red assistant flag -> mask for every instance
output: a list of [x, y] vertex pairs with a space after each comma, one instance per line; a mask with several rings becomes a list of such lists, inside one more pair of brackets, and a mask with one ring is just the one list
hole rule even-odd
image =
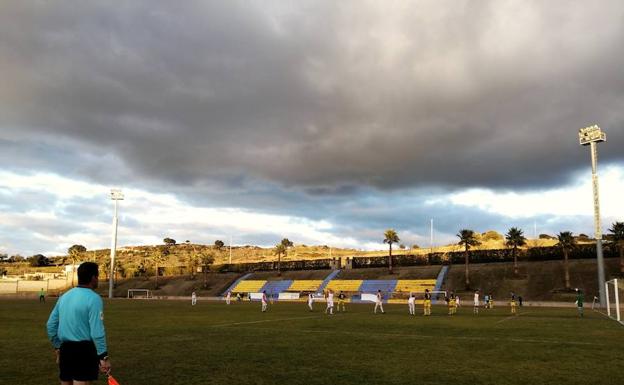
[[108, 378], [108, 385], [120, 385], [114, 377], [112, 377], [109, 373]]

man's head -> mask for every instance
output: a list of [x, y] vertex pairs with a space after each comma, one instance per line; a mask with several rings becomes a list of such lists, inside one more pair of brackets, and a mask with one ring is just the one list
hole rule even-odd
[[98, 287], [98, 265], [93, 262], [84, 262], [79, 266], [77, 271], [78, 275], [78, 285], [88, 286], [94, 289]]

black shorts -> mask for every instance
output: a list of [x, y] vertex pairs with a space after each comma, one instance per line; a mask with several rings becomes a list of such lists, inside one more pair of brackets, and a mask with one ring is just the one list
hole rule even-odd
[[73, 380], [80, 381], [94, 381], [98, 379], [99, 367], [99, 360], [95, 346], [92, 341], [69, 341], [61, 343], [60, 352], [59, 364], [60, 372], [60, 380], [69, 382]]

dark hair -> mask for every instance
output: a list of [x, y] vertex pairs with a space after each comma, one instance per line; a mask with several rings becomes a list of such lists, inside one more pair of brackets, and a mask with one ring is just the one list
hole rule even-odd
[[94, 276], [98, 277], [99, 273], [97, 264], [93, 262], [84, 262], [79, 266], [77, 271], [78, 275], [78, 284], [81, 285], [89, 284]]

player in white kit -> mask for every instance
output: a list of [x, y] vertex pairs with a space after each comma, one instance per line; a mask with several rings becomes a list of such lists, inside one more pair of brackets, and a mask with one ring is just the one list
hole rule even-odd
[[329, 314], [333, 314], [334, 302], [334, 295], [332, 290], [329, 290], [327, 294], [327, 299], [326, 297], [327, 302], [327, 306], [325, 311], [326, 315], [329, 311]]
[[266, 291], [263, 291], [261, 302], [262, 302], [262, 312], [266, 312], [268, 305], [267, 297], [266, 295]]
[[410, 295], [408, 299], [409, 314], [411, 315], [415, 315], [415, 298], [414, 293], [410, 292]]
[[382, 314], [385, 314], [382, 303], [383, 297], [381, 290], [378, 290], [377, 295], [374, 311], [374, 315], [375, 314], [377, 313], [377, 309], [380, 308]]
[[197, 302], [197, 297], [195, 292], [192, 292], [191, 298], [192, 306], [195, 306]]
[[313, 307], [314, 297], [312, 293], [309, 293], [308, 296], [308, 303], [309, 311], [311, 312], [313, 311]]
[[231, 293], [229, 290], [226, 295], [226, 304], [229, 305], [230, 305], [231, 301]]
[[474, 314], [478, 314], [479, 312], [479, 292], [477, 289], [474, 294], [474, 303], [473, 312]]

